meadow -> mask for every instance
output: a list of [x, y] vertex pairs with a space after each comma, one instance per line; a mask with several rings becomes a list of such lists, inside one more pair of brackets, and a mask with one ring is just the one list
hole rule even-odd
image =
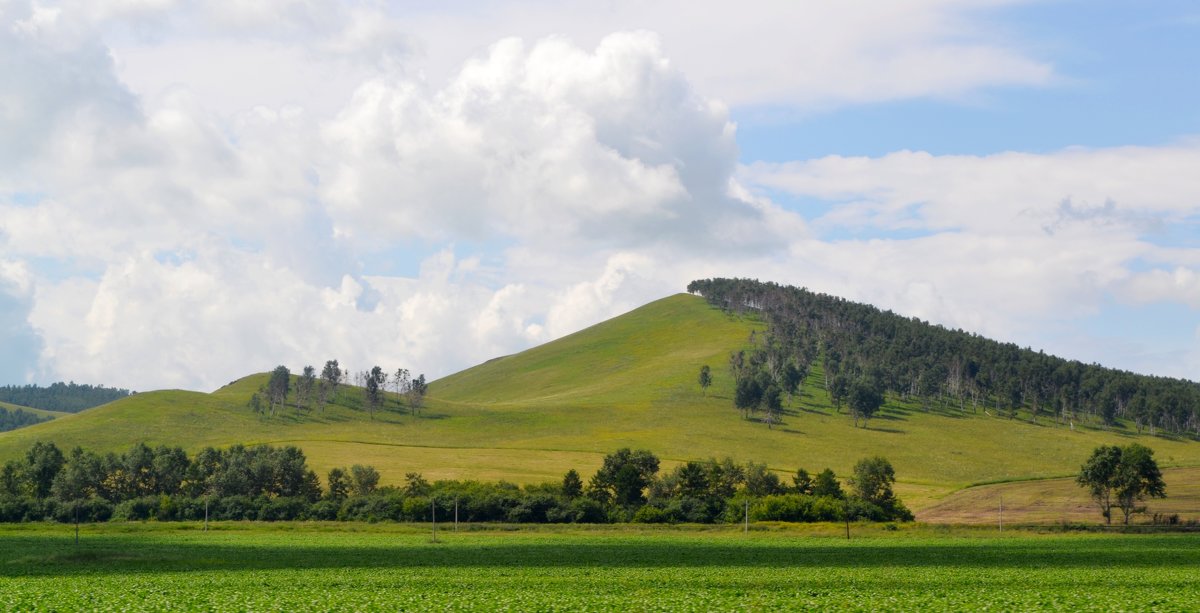
[[457, 532], [443, 528], [434, 542], [428, 525], [291, 523], [285, 524], [221, 523], [204, 533], [197, 525], [118, 523], [84, 526], [76, 546], [71, 526], [44, 524], [0, 526], [0, 610], [573, 610], [798, 610], [815, 608], [849, 610], [1193, 610], [1200, 599], [1200, 534], [1082, 534], [906, 526], [854, 525], [848, 542], [840, 525], [754, 525], [747, 534], [738, 527], [464, 527]]

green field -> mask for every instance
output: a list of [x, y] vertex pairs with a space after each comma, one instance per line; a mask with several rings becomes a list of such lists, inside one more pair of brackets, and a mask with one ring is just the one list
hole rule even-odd
[[889, 532], [878, 526], [854, 526], [855, 539], [844, 541], [840, 526], [758, 526], [746, 535], [735, 527], [665, 529], [629, 528], [442, 531], [434, 544], [425, 525], [221, 524], [204, 533], [197, 526], [126, 524], [84, 526], [78, 548], [73, 543], [71, 525], [0, 526], [0, 610], [280, 610], [792, 610], [817, 609], [876, 610], [1194, 610], [1200, 596], [1200, 535], [1047, 534], [910, 528]]
[[[895, 465], [898, 493], [918, 516], [975, 483], [1063, 477], [1074, 473], [1095, 446], [1138, 441], [1153, 448], [1162, 467], [1200, 467], [1200, 442], [1132, 434], [1129, 428], [1100, 429], [1083, 424], [1061, 425], [1044, 418], [1037, 423], [942, 407], [927, 412], [892, 398], [867, 428], [854, 428], [849, 417], [834, 410], [823, 387], [823, 373], [818, 362], [806, 382], [803, 393], [786, 407], [783, 424], [770, 430], [762, 422], [742, 420], [731, 404], [732, 384], [727, 367], [729, 351], [745, 347], [758, 322], [725, 314], [694, 295], [676, 295], [545, 345], [491, 361], [432, 383], [427, 407], [420, 417], [409, 416], [395, 401], [374, 419], [356, 408], [355, 389], [344, 390], [340, 403], [319, 414], [286, 409], [274, 418], [255, 415], [247, 406], [248, 397], [266, 382], [266, 375], [252, 375], [209, 394], [182, 390], [144, 393], [44, 424], [0, 434], [0, 462], [18, 457], [37, 440], [53, 440], [65, 449], [78, 444], [100, 451], [122, 451], [138, 441], [182, 446], [189, 451], [238, 443], [294, 444], [304, 448], [310, 464], [322, 477], [330, 468], [358, 463], [377, 466], [385, 483], [399, 483], [407, 472], [420, 472], [428, 479], [502, 479], [522, 483], [556, 480], [570, 467], [588, 476], [602, 463], [603, 455], [623, 446], [649, 449], [664, 459], [665, 468], [686, 460], [730, 456], [740, 462], [763, 462], [786, 477], [802, 466], [813, 472], [829, 467], [844, 477], [859, 458], [879, 453]], [[1167, 471], [1168, 491], [1181, 515], [1200, 518], [1200, 496], [1175, 495], [1196, 490], [1200, 471]], [[711, 365], [717, 381], [705, 396], [695, 381], [702, 364]]]

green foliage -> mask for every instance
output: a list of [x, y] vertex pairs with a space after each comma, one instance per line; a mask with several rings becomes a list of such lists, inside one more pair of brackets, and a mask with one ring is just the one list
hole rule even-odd
[[575, 469], [570, 469], [564, 476], [561, 487], [561, 492], [563, 496], [569, 499], [575, 499], [582, 495], [583, 491], [583, 483], [579, 474]]
[[708, 388], [712, 385], [713, 381], [710, 366], [706, 364], [701, 367], [698, 378], [698, 382], [702, 389], [702, 392], [706, 397]]
[[478, 531], [439, 534], [441, 543], [430, 543], [427, 528], [381, 523], [355, 526], [354, 532], [332, 531], [320, 524], [220, 524], [207, 533], [151, 524], [85, 526], [77, 548], [61, 527], [38, 525], [0, 527], [0, 609], [9, 610], [642, 610], [984, 610], [1193, 610], [1200, 595], [1194, 572], [1200, 561], [1200, 535], [1016, 535], [994, 538], [975, 533], [947, 535], [907, 528], [892, 532], [855, 527], [855, 539], [847, 543], [833, 531], [697, 531], [644, 526], [597, 530]]
[[53, 419], [53, 417], [38, 414], [20, 407], [10, 410], [0, 405], [0, 432], [4, 432], [44, 422]]
[[[130, 390], [83, 384], [57, 382], [45, 387], [32, 384], [19, 386], [13, 385], [0, 386], [0, 401], [31, 408], [70, 413], [74, 413], [98, 406], [129, 396]], [[0, 431], [4, 431], [4, 427], [0, 427]]]
[[594, 476], [589, 485], [593, 493], [603, 500], [611, 500], [617, 505], [623, 507], [632, 507], [645, 503], [644, 490], [648, 487], [659, 469], [659, 459], [652, 453], [646, 450], [634, 450], [623, 448], [606, 456], [602, 467]]
[[864, 428], [868, 420], [875, 415], [884, 402], [883, 395], [873, 383], [864, 379], [859, 379], [851, 386], [848, 395], [847, 401], [856, 426], [861, 418]]
[[709, 279], [690, 282], [687, 291], [703, 295], [711, 304], [735, 313], [754, 311], [769, 324], [764, 354], [770, 357], [776, 346], [801, 364], [812, 364], [813, 346], [825, 357], [831, 401], [837, 406], [854, 391], [842, 386], [851, 380], [866, 377], [885, 391], [919, 398], [924, 406], [950, 398], [959, 412], [965, 412], [968, 401], [975, 413], [981, 404], [995, 408], [1025, 407], [1033, 420], [1046, 411], [1065, 424], [1084, 416], [1098, 424], [1114, 425], [1122, 412], [1140, 432], [1144, 427], [1200, 436], [1200, 384], [1185, 380], [1145, 376], [1067, 360], [896, 315], [871, 306], [797, 288], [745, 279]]
[[817, 476], [813, 483], [812, 494], [818, 497], [826, 497], [839, 499], [844, 497], [844, 493], [839, 482], [835, 474], [831, 469], [827, 468], [820, 472]]
[[1123, 513], [1124, 523], [1128, 525], [1132, 514], [1146, 510], [1137, 504], [1147, 497], [1161, 498], [1166, 496], [1165, 485], [1151, 449], [1136, 442], [1122, 447], [1106, 446], [1097, 447], [1081, 468], [1076, 480], [1079, 485], [1088, 489], [1092, 498], [1098, 505], [1107, 523], [1111, 523], [1111, 508], [1115, 503]]

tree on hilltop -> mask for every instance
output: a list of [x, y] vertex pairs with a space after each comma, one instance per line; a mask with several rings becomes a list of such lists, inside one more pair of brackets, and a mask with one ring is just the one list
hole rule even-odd
[[275, 416], [276, 406], [282, 407], [286, 402], [290, 386], [290, 370], [285, 366], [279, 365], [272, 372], [269, 379], [267, 387], [267, 391], [270, 404], [270, 415]]

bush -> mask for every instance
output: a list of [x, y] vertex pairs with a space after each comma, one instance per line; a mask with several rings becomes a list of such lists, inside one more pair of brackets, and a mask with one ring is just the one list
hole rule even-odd
[[549, 521], [548, 517], [560, 504], [558, 497], [550, 494], [538, 492], [526, 494], [515, 507], [509, 510], [507, 517], [507, 521], [518, 523], [545, 523]]
[[669, 518], [663, 509], [650, 505], [644, 505], [637, 510], [633, 515], [630, 521], [634, 523], [643, 523], [647, 524], [660, 523], [667, 523]]
[[305, 499], [298, 497], [281, 497], [270, 500], [260, 508], [258, 519], [265, 521], [291, 521], [300, 519], [306, 515], [310, 505]]
[[81, 499], [58, 504], [55, 512], [54, 519], [62, 523], [73, 523], [77, 520], [84, 523], [104, 522], [109, 520], [113, 514], [113, 505], [107, 500], [100, 498]]
[[158, 497], [152, 496], [145, 496], [126, 500], [116, 505], [112, 514], [112, 518], [117, 520], [132, 521], [145, 521], [154, 518], [159, 507], [159, 501]]
[[308, 518], [313, 520], [330, 521], [338, 519], [338, 514], [343, 501], [337, 500], [324, 499], [313, 504], [309, 509], [308, 514]]
[[[217, 499], [210, 507], [210, 515], [215, 519], [239, 521], [240, 520], [256, 520], [259, 516], [259, 505], [256, 500], [244, 495], [236, 495]], [[215, 506], [215, 517], [213, 512]]]

